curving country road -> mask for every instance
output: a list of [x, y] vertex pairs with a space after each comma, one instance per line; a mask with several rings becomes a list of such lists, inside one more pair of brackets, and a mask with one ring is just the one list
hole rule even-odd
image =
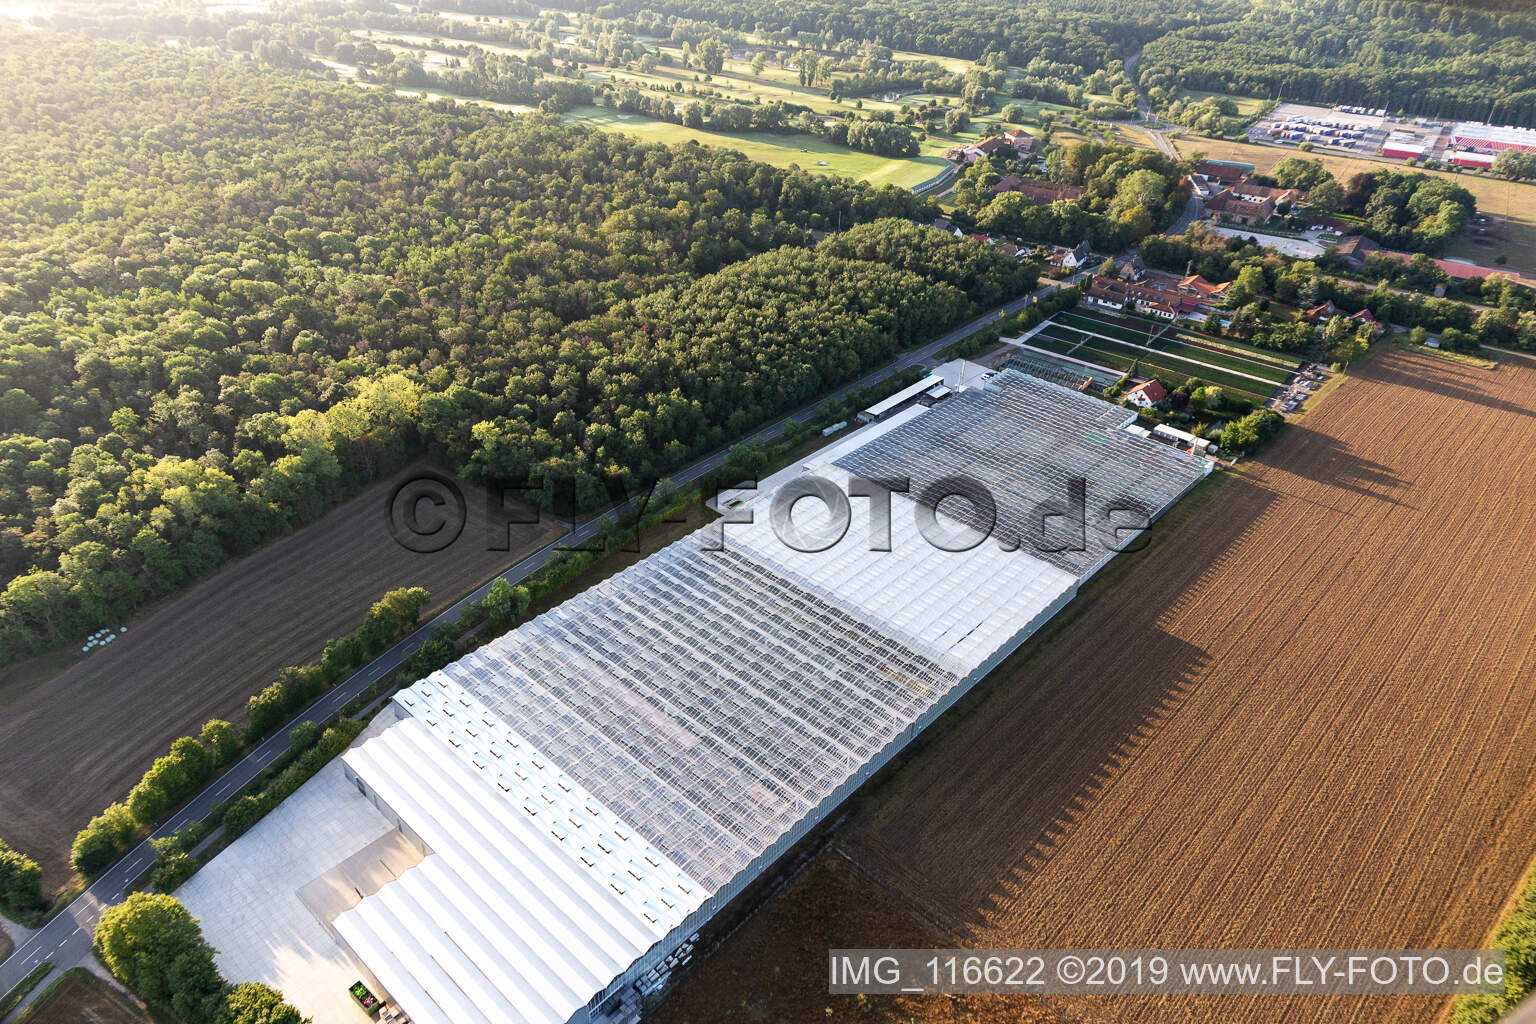
[[[194, 822], [203, 820], [217, 803], [226, 800], [254, 780], [289, 748], [288, 730], [305, 721], [321, 723], [331, 718], [381, 677], [397, 668], [438, 626], [458, 622], [470, 605], [482, 599], [498, 577], [517, 584], [551, 560], [564, 548], [590, 541], [602, 526], [634, 508], [632, 500], [592, 518], [482, 584], [350, 676], [216, 778], [153, 833], [152, 838], [165, 838]], [[33, 935], [18, 943], [12, 955], [0, 965], [0, 994], [6, 993], [40, 962], [76, 963], [89, 954], [93, 930], [103, 911], [124, 898], [126, 887], [152, 865], [155, 853], [147, 839], [97, 878], [80, 896]], [[793, 420], [803, 420], [826, 400], [840, 398], [908, 368], [932, 363], [940, 350], [1021, 309], [1043, 295], [1081, 280], [1081, 273], [1063, 282], [1050, 282], [918, 348], [907, 351], [892, 362], [755, 431], [742, 440], [772, 440]], [[722, 465], [730, 455], [728, 447], [703, 458], [669, 478], [673, 485], [691, 484]]]

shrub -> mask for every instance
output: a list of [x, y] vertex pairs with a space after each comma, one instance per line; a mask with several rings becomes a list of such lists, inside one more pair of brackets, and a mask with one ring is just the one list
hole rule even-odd
[[41, 888], [41, 869], [36, 862], [0, 840], [0, 905], [14, 913], [22, 914], [41, 909], [47, 902]]
[[196, 865], [177, 836], [151, 841], [157, 855], [148, 880], [153, 888], [164, 893], [171, 892], [195, 873]]
[[229, 990], [225, 997], [219, 1024], [308, 1024], [298, 1010], [284, 1001], [281, 993], [259, 982], [245, 982]]
[[123, 803], [114, 803], [93, 819], [77, 836], [72, 846], [71, 863], [82, 875], [92, 876], [104, 869], [127, 850], [136, 830], [136, 824], [133, 816]]
[[262, 803], [257, 797], [247, 795], [230, 802], [225, 811], [223, 821], [226, 835], [231, 839], [237, 838], [251, 828], [261, 817], [263, 812]]
[[321, 736], [321, 728], [319, 724], [313, 721], [304, 721], [293, 727], [288, 734], [289, 741], [293, 749], [297, 751], [302, 751], [306, 750], [315, 744]]

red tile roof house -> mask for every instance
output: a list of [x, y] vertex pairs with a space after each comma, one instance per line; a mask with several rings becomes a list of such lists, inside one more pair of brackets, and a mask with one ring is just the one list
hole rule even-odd
[[1160, 403], [1166, 399], [1167, 395], [1166, 391], [1158, 381], [1154, 379], [1142, 381], [1129, 389], [1124, 393], [1124, 399], [1132, 404], [1142, 408], [1149, 408]]
[[1181, 291], [1198, 299], [1202, 305], [1216, 305], [1224, 298], [1231, 282], [1225, 282], [1218, 284], [1207, 281], [1200, 275], [1191, 275], [1182, 279], [1178, 286]]
[[1077, 186], [1058, 184], [1038, 179], [1024, 178], [1011, 174], [999, 180], [991, 189], [992, 193], [1017, 192], [1025, 195], [1035, 202], [1042, 205], [1061, 200], [1074, 201], [1082, 197], [1084, 189]]
[[1278, 189], [1257, 185], [1243, 181], [1220, 193], [1206, 202], [1204, 209], [1215, 220], [1227, 219], [1249, 226], [1264, 224], [1275, 214], [1278, 206], [1285, 201], [1294, 204], [1300, 197], [1300, 193], [1293, 189]]
[[1374, 333], [1380, 333], [1383, 329], [1382, 325], [1367, 308], [1361, 310], [1349, 316], [1349, 320], [1356, 323], [1362, 323], [1370, 325]]
[[1032, 150], [1033, 138], [1027, 132], [1020, 129], [1011, 129], [1004, 132], [1002, 137], [1020, 153], [1027, 153]]

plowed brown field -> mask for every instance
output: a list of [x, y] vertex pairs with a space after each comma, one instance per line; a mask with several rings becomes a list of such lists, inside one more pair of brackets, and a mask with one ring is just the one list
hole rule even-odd
[[193, 734], [211, 717], [241, 719], [246, 699], [267, 684], [282, 667], [316, 659], [329, 639], [356, 629], [372, 603], [393, 587], [424, 586], [433, 594], [424, 618], [560, 534], [563, 524], [552, 520], [509, 528], [510, 552], [487, 552], [484, 493], [466, 489], [467, 525], [455, 544], [433, 555], [404, 551], [389, 534], [387, 506], [394, 487], [422, 470], [414, 466], [374, 486], [312, 524], [232, 562], [178, 596], [140, 613], [110, 647], [78, 659], [59, 672], [55, 658], [41, 658], [0, 669], [0, 837], [38, 860], [50, 886], [67, 880], [70, 844], [76, 832], [107, 804], [124, 798], [145, 769], [179, 736]]
[[[921, 920], [939, 936], [973, 947], [1479, 947], [1536, 845], [1536, 363], [1513, 361], [1490, 372], [1388, 348], [1372, 360], [1138, 564], [1119, 587], [1091, 594], [1073, 622], [1005, 663], [995, 684], [867, 799], [837, 834], [840, 850], [863, 869], [866, 901], [910, 922]], [[1086, 1022], [1428, 1022], [1444, 1005], [1438, 997], [1121, 997], [1047, 999], [1068, 1020]], [[828, 945], [856, 945], [807, 910], [825, 902], [814, 879], [784, 893], [803, 954], [734, 965], [729, 987], [709, 961], [662, 1008], [663, 1021], [701, 1020], [701, 993], [728, 987], [780, 1021], [802, 1019], [787, 989], [822, 982]], [[935, 999], [878, 1009], [887, 1020], [950, 1020], [949, 1002]], [[735, 949], [763, 952], [766, 911], [731, 939]], [[861, 1008], [822, 996], [837, 1019], [864, 1019]], [[1039, 1014], [1039, 1004], [1019, 1002], [988, 1020]]]

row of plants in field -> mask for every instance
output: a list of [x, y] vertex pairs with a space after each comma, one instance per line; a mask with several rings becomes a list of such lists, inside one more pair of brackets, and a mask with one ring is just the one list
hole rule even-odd
[[[1068, 339], [1057, 333], [1053, 338], [1063, 346], [1051, 350], [1091, 361], [1099, 361], [1115, 369], [1126, 369], [1133, 361], [1156, 375], [1164, 375], [1180, 381], [1193, 376], [1259, 402], [1265, 401], [1269, 395], [1260, 392], [1262, 383], [1214, 368], [1196, 364], [1169, 353], [1151, 353], [1129, 348], [1111, 340], [1085, 335], [1063, 326], [1055, 329], [1061, 332], [1069, 332], [1074, 336]], [[1038, 334], [1033, 337], [1038, 340], [1042, 335]]]
[[1278, 386], [1286, 383], [1293, 371], [1268, 364], [1260, 364], [1242, 357], [1202, 348], [1166, 335], [1157, 339], [1151, 347], [1178, 356], [1262, 378]]
[[[1128, 343], [1141, 345], [1239, 372], [1261, 376], [1277, 385], [1285, 383], [1294, 368], [1294, 361], [1288, 368], [1270, 359], [1248, 358], [1246, 354], [1214, 351], [1203, 346], [1192, 345], [1182, 340], [1183, 332], [1172, 332], [1159, 335], [1138, 332], [1131, 328], [1094, 316], [1068, 314], [1060, 318], [1071, 326], [1111, 337]], [[1163, 326], [1148, 321], [1149, 327]]]
[[1262, 349], [1229, 339], [1221, 339], [1189, 330], [1184, 329], [1174, 332], [1179, 340], [1201, 349], [1227, 352], [1247, 358], [1254, 362], [1262, 363], [1289, 371], [1294, 371], [1299, 361], [1273, 351]]

